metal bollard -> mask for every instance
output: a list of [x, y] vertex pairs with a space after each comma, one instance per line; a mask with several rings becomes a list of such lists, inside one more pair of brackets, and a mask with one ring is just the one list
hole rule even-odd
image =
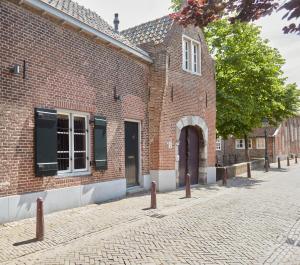
[[250, 178], [251, 178], [251, 164], [249, 161], [247, 164], [247, 177]]
[[187, 174], [186, 175], [186, 198], [191, 198], [191, 177], [189, 173]]
[[36, 239], [39, 241], [43, 241], [44, 239], [44, 217], [43, 204], [43, 200], [42, 198], [38, 198], [37, 201], [37, 205], [36, 222]]
[[224, 187], [225, 186], [227, 185], [227, 181], [228, 175], [227, 169], [225, 166], [224, 168], [223, 183]]
[[157, 194], [156, 183], [157, 182], [153, 181], [151, 187], [151, 204], [150, 208], [152, 209], [156, 209], [157, 207], [156, 192]]
[[267, 159], [265, 159], [265, 172], [269, 172], [269, 164]]
[[279, 156], [278, 159], [278, 169], [281, 169], [281, 161]]
[[296, 154], [295, 157], [295, 164], [298, 164], [298, 158]]
[[287, 159], [287, 166], [290, 166], [290, 161], [288, 156]]

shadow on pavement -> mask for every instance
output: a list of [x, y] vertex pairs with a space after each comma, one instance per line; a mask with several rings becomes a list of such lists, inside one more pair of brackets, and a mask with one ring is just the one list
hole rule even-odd
[[[274, 168], [269, 168], [269, 172], [286, 172], [290, 171], [286, 168], [280, 168], [282, 169]], [[265, 172], [265, 169], [256, 169], [255, 171], [261, 172]]]
[[13, 244], [13, 246], [18, 246], [25, 245], [37, 242], [39, 241], [35, 238], [32, 239], [19, 242]]
[[259, 185], [266, 181], [251, 178], [241, 177], [237, 177], [230, 179], [228, 182], [227, 188], [243, 188], [250, 189], [255, 186]]

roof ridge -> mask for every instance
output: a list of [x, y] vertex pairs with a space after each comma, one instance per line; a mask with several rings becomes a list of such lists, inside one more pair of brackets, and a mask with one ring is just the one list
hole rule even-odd
[[158, 21], [164, 18], [169, 17], [171, 21], [172, 20], [173, 20], [170, 16], [171, 14], [171, 13], [169, 14], [155, 19], [145, 22], [142, 23], [126, 29], [121, 31], [120, 30], [120, 34], [124, 34], [122, 33], [125, 32], [141, 26], [143, 26], [147, 24], [152, 23], [156, 21]]
[[173, 25], [174, 19], [171, 18], [170, 14], [164, 16], [135, 26], [127, 29], [120, 32], [121, 35], [124, 36], [136, 45], [139, 45], [147, 43], [151, 43], [158, 44], [163, 43], [165, 39]]

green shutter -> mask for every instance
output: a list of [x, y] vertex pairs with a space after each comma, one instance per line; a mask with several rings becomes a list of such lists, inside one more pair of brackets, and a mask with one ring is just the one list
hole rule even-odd
[[107, 168], [107, 123], [106, 118], [97, 116], [95, 117], [94, 138], [94, 154], [95, 160], [96, 170], [106, 170]]
[[35, 109], [35, 148], [36, 172], [36, 176], [52, 176], [57, 174], [58, 167], [57, 160], [57, 114], [56, 110], [43, 109]]

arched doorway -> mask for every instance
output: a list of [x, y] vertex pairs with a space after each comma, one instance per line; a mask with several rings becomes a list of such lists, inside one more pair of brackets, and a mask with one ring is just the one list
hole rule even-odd
[[177, 122], [176, 127], [176, 166], [175, 164], [176, 172], [177, 186], [180, 187], [185, 185], [185, 177], [188, 172], [191, 176], [191, 184], [207, 184], [207, 152], [208, 132], [208, 128], [205, 122], [201, 117], [197, 116], [185, 116]]
[[199, 176], [200, 154], [200, 148], [204, 148], [204, 143], [202, 133], [200, 128], [195, 126], [185, 126], [181, 131], [179, 142], [179, 186], [185, 186], [185, 176], [189, 173], [191, 177], [191, 184], [194, 185], [199, 183]]
[[181, 131], [179, 143], [179, 186], [185, 186], [185, 176], [189, 173], [191, 177], [191, 184], [198, 184], [199, 172], [198, 173], [199, 163], [199, 134], [197, 128], [194, 126], [185, 126]]

